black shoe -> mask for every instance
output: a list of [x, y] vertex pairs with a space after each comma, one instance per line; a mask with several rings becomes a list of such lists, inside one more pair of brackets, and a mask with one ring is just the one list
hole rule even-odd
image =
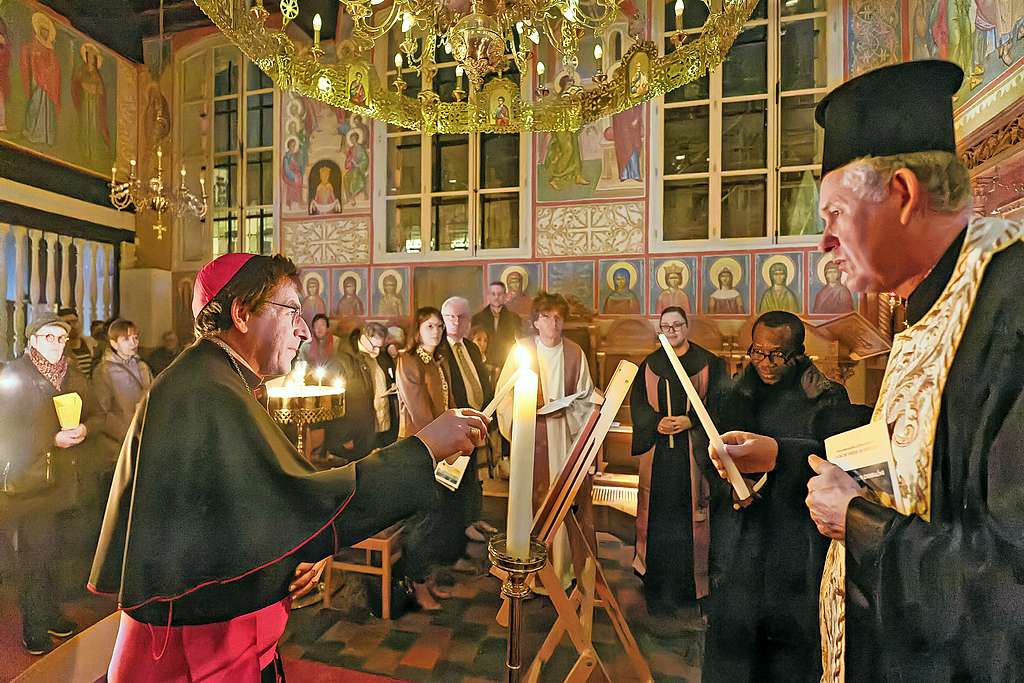
[[23, 637], [23, 645], [26, 651], [32, 655], [43, 655], [53, 650], [53, 645], [52, 641], [49, 637], [45, 636], [27, 637]]
[[64, 616], [59, 616], [47, 630], [48, 635], [60, 638], [65, 638], [74, 634], [77, 630], [77, 624]]

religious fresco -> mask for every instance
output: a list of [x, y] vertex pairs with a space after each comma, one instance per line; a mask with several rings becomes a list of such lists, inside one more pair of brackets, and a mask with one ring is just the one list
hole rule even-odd
[[606, 315], [642, 315], [644, 311], [643, 299], [644, 301], [645, 278], [644, 263], [642, 259], [631, 259], [627, 260], [600, 260], [599, 265], [599, 313]]
[[651, 313], [658, 316], [668, 306], [679, 306], [689, 314], [696, 312], [697, 257], [689, 256], [678, 256], [664, 259], [652, 259], [650, 263], [650, 291]]
[[389, 268], [374, 268], [372, 272], [372, 315], [394, 318], [403, 317], [409, 314], [409, 269], [405, 267], [393, 267]]
[[727, 256], [702, 256], [702, 277], [703, 305], [702, 312], [706, 314], [739, 317], [745, 317], [751, 313], [749, 294], [750, 290], [749, 277], [749, 255], [742, 254]]
[[444, 300], [452, 296], [460, 296], [469, 300], [471, 310], [476, 311], [483, 307], [484, 269], [482, 265], [433, 265], [429, 266], [418, 266], [413, 269], [413, 293], [414, 307], [432, 306], [439, 308]]
[[537, 263], [492, 263], [488, 265], [487, 276], [487, 283], [500, 280], [505, 283], [507, 290], [506, 308], [523, 317], [528, 317], [531, 313], [533, 297], [542, 289], [541, 276], [541, 266]]
[[[192, 302], [196, 272], [177, 272], [172, 275], [174, 286], [174, 304], [172, 312], [172, 327], [183, 346], [188, 344], [194, 337], [194, 319], [192, 311]], [[6, 253], [13, 253], [12, 249]]]
[[[31, 3], [4, 3], [0, 8], [0, 141], [107, 178], [116, 162], [118, 133], [128, 122], [118, 126], [119, 57]], [[123, 84], [128, 90], [135, 90], [133, 82]]]
[[562, 294], [570, 304], [570, 318], [577, 317], [591, 317], [594, 312], [594, 261], [590, 260], [582, 261], [562, 261], [550, 262], [546, 264], [546, 286], [549, 292]]
[[880, 66], [902, 61], [902, 36], [901, 3], [884, 0], [846, 0], [846, 14], [848, 22], [846, 29], [847, 39], [846, 70], [848, 79]]
[[803, 312], [803, 252], [788, 252], [784, 253], [762, 253], [756, 255], [754, 271], [757, 307], [755, 313], [759, 315], [766, 312], [778, 310], [799, 314]]
[[1020, 69], [1024, 63], [1024, 0], [909, 0], [909, 17], [910, 59], [940, 58], [956, 62], [965, 70], [965, 84], [954, 99], [954, 107], [958, 107], [1008, 71]]
[[[370, 211], [372, 144], [370, 122], [359, 115], [290, 93], [282, 93], [282, 146], [280, 175], [281, 191], [281, 210], [284, 217], [292, 216], [366, 214]], [[361, 78], [353, 82], [352, 88], [365, 87], [366, 74], [361, 74]]]
[[366, 316], [368, 312], [367, 306], [369, 281], [368, 268], [356, 268], [333, 268], [330, 272], [330, 280], [331, 286], [330, 295], [332, 304], [331, 309], [332, 319], [355, 318], [361, 318]]
[[857, 302], [857, 295], [851, 292], [845, 283], [847, 277], [845, 273], [841, 273], [833, 260], [833, 253], [810, 252], [808, 285], [810, 309], [808, 314], [816, 316], [835, 316], [855, 310]]
[[302, 269], [299, 276], [301, 283], [301, 316], [311, 328], [314, 316], [318, 314], [330, 314], [328, 303], [330, 299], [330, 275], [328, 269]]

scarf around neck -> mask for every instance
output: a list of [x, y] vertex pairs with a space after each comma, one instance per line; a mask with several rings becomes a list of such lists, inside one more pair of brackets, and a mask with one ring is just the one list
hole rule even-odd
[[60, 390], [66, 375], [68, 366], [66, 357], [62, 356], [56, 364], [50, 362], [40, 353], [34, 348], [30, 347], [29, 352], [30, 358], [37, 370], [48, 380], [55, 390]]

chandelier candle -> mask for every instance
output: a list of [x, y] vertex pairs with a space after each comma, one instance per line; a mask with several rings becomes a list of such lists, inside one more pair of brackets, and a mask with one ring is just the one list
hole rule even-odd
[[664, 334], [659, 334], [659, 340], [675, 372], [685, 391], [694, 410], [712, 445], [726, 469], [728, 480], [740, 501], [750, 500], [751, 494], [742, 476], [727, 453], [721, 437], [699, 395], [685, 371], [675, 351]]
[[532, 510], [533, 466], [535, 446], [537, 395], [539, 377], [530, 367], [529, 353], [517, 346], [516, 352], [521, 372], [513, 388], [513, 408], [508, 506], [507, 511], [507, 553], [513, 557], [524, 560], [530, 558], [530, 533], [533, 519]]

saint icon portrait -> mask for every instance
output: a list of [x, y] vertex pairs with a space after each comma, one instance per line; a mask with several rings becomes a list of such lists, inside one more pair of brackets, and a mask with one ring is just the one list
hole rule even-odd
[[505, 102], [505, 96], [497, 96], [497, 104], [494, 110], [494, 121], [496, 126], [505, 126], [509, 125], [510, 119], [510, 112], [509, 108]]
[[381, 272], [377, 279], [379, 297], [377, 305], [377, 314], [383, 316], [401, 316], [405, 315], [403, 299], [399, 295], [402, 289], [404, 278], [398, 270], [389, 269]]
[[301, 302], [301, 316], [310, 326], [315, 315], [327, 313], [327, 305], [325, 300], [322, 295], [325, 290], [323, 276], [316, 272], [309, 272], [302, 275], [303, 289], [305, 293]]
[[603, 313], [613, 315], [622, 315], [639, 314], [641, 310], [640, 302], [634, 291], [637, 285], [638, 277], [636, 269], [632, 264], [625, 262], [616, 262], [609, 267], [606, 276], [606, 282], [610, 291], [605, 297], [602, 308]]
[[691, 277], [689, 266], [681, 260], [671, 260], [660, 265], [656, 272], [656, 280], [661, 290], [656, 300], [655, 312], [659, 314], [666, 308], [673, 306], [681, 307], [688, 314], [692, 312], [690, 298], [685, 289]]
[[746, 313], [743, 295], [735, 288], [741, 283], [743, 270], [739, 262], [729, 256], [719, 259], [712, 264], [709, 270], [709, 278], [716, 288], [708, 297], [707, 313], [714, 315], [742, 315]]
[[366, 86], [364, 82], [365, 73], [354, 67], [350, 72], [349, 99], [352, 103], [361, 106], [366, 104]]
[[821, 257], [816, 269], [819, 282], [824, 285], [816, 294], [811, 310], [812, 314], [833, 315], [845, 313], [854, 310], [854, 305], [852, 293], [842, 281], [842, 274], [833, 259], [831, 254], [827, 254]]
[[530, 316], [532, 305], [532, 300], [526, 293], [529, 283], [529, 275], [525, 268], [518, 266], [509, 266], [502, 272], [500, 280], [506, 284], [507, 292], [505, 307], [522, 317]]
[[359, 295], [363, 288], [362, 277], [356, 271], [344, 271], [338, 278], [339, 290], [341, 294], [335, 306], [334, 312], [335, 316], [352, 317], [360, 317], [365, 315], [366, 309], [364, 303]]
[[784, 311], [794, 313], [800, 313], [801, 307], [798, 296], [790, 287], [796, 273], [796, 268], [792, 260], [787, 256], [779, 254], [766, 259], [763, 263], [761, 268], [763, 281], [769, 286], [761, 295], [758, 304], [758, 314], [770, 311]]
[[[311, 179], [310, 185], [313, 192], [309, 205], [309, 215], [315, 215], [341, 213], [341, 204], [339, 199], [340, 191], [340, 171], [335, 163], [328, 161], [322, 161], [315, 165], [310, 175]], [[317, 179], [315, 184], [311, 181], [315, 172]]]

